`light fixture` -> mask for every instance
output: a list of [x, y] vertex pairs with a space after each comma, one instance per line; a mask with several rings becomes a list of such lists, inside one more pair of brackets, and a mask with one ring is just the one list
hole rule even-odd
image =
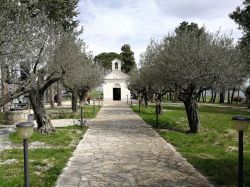
[[237, 131], [240, 132], [244, 132], [248, 129], [250, 122], [250, 118], [242, 116], [234, 116], [233, 118], [232, 116], [233, 123], [232, 127]]
[[22, 122], [16, 125], [17, 129], [17, 133], [18, 137], [22, 139], [23, 140], [27, 140], [32, 136], [33, 132], [33, 126], [34, 126], [32, 122]]
[[250, 123], [250, 118], [242, 116], [234, 116], [233, 118], [232, 116], [233, 123], [232, 127], [237, 131], [238, 131], [238, 138], [239, 136], [238, 145], [238, 179], [238, 187], [243, 187], [243, 180], [244, 176], [243, 171], [243, 147], [244, 149], [243, 142], [243, 132], [245, 132], [247, 130]]
[[23, 140], [24, 154], [24, 175], [25, 187], [29, 187], [29, 180], [28, 163], [28, 138], [29, 140], [33, 133], [33, 126], [34, 126], [32, 122], [22, 122], [16, 125], [17, 129], [17, 136]]

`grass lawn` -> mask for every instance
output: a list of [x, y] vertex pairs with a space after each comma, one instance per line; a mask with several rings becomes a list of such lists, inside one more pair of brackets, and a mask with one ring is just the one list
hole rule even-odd
[[[50, 118], [53, 119], [72, 119], [70, 118], [76, 119], [80, 119], [80, 112], [81, 110], [79, 108], [77, 112], [72, 112], [72, 109], [70, 108], [47, 108], [46, 110], [49, 115]], [[83, 118], [94, 118], [99, 111], [101, 107], [101, 106], [98, 105], [98, 101], [97, 100], [95, 107], [95, 115], [93, 112], [93, 105], [85, 105], [83, 108]]]
[[[57, 128], [55, 134], [46, 135], [42, 135], [36, 132], [34, 132], [33, 136], [29, 142], [41, 142], [46, 144], [50, 148], [29, 149], [29, 159], [30, 181], [30, 186], [39, 187], [53, 187], [59, 175], [69, 159], [72, 155], [73, 151], [85, 132], [86, 132], [87, 128], [76, 127], [72, 127]], [[0, 187], [6, 187], [23, 186], [23, 149], [12, 149], [10, 150], [5, 150], [1, 152], [0, 163]], [[10, 134], [10, 138], [13, 143], [19, 143], [18, 145], [22, 146], [20, 143], [22, 141], [17, 138], [15, 133]]]
[[[183, 106], [172, 106], [163, 106], [164, 112], [159, 118], [160, 128], [157, 130], [162, 137], [168, 142], [172, 144], [193, 166], [206, 176], [208, 177], [211, 182], [217, 185], [233, 186], [237, 185], [237, 169], [238, 149], [237, 145], [238, 139], [238, 133], [231, 128], [232, 122], [231, 118], [235, 115], [242, 115], [250, 117], [250, 111], [238, 109], [240, 108], [227, 107], [223, 107], [203, 105], [199, 106], [199, 113], [201, 125], [200, 130], [198, 134], [186, 134], [185, 131], [189, 130], [186, 114]], [[250, 129], [244, 135], [244, 173], [245, 177], [244, 180], [245, 186], [250, 186]], [[154, 107], [151, 106], [147, 109], [141, 106], [141, 113], [139, 114], [144, 121], [153, 126], [155, 125], [155, 118]], [[138, 113], [138, 105], [133, 105], [133, 110]]]

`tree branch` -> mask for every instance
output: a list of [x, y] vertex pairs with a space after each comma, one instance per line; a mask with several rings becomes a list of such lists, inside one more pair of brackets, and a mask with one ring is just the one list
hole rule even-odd
[[39, 53], [38, 56], [38, 57], [34, 66], [33, 72], [36, 73], [36, 71], [39, 61], [40, 63], [40, 58], [45, 46], [45, 42], [44, 41], [42, 48], [41, 48]]
[[45, 82], [41, 88], [40, 87], [39, 94], [44, 94], [45, 90], [51, 85], [54, 83], [60, 81], [58, 80], [62, 80], [62, 77], [61, 76], [58, 76], [51, 78], [46, 81], [48, 82]]
[[35, 78], [35, 75], [32, 75], [28, 82], [27, 82], [21, 86], [16, 90], [12, 93], [9, 92], [9, 93], [5, 95], [1, 98], [0, 99], [0, 106], [3, 106], [14, 99], [20, 97], [20, 96], [25, 94], [29, 92], [31, 88], [31, 86]]

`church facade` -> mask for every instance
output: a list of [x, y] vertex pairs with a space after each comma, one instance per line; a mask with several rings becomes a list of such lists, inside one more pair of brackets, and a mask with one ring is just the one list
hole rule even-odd
[[103, 92], [103, 96], [104, 100], [112, 100], [117, 101], [126, 100], [128, 96], [129, 98], [130, 96], [130, 92], [127, 87], [128, 81], [129, 76], [121, 71], [121, 67], [122, 63], [120, 60], [116, 59], [115, 58], [112, 62], [112, 71], [109, 73], [104, 77]]

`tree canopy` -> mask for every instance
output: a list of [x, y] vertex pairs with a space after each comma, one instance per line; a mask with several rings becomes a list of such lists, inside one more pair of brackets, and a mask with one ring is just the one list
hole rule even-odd
[[101, 84], [103, 80], [103, 69], [98, 65], [93, 62], [92, 54], [91, 53], [86, 51], [86, 43], [81, 40], [71, 40], [70, 42], [70, 46], [68, 46], [68, 53], [64, 55], [67, 56], [69, 64], [69, 69], [67, 70], [65, 75], [63, 79], [64, 84], [71, 92], [77, 94], [75, 95], [79, 96], [80, 101], [83, 101], [85, 97], [90, 90], [95, 88]]
[[241, 44], [244, 46], [249, 46], [250, 44], [250, 10], [250, 1], [248, 0], [244, 0], [243, 2], [243, 6], [238, 6], [235, 11], [234, 11], [229, 15], [231, 19], [233, 19], [239, 26], [239, 28], [243, 30], [244, 34], [244, 35], [241, 40]]
[[[28, 93], [31, 104], [37, 121], [38, 127], [41, 132], [51, 132], [52, 126], [44, 108], [43, 101], [44, 94], [47, 88], [52, 84], [62, 79], [67, 69], [68, 62], [64, 61], [68, 58], [58, 60], [58, 54], [63, 54], [63, 49], [60, 48], [62, 39], [65, 33], [73, 33], [74, 28], [77, 26], [77, 21], [74, 20], [74, 16], [77, 14], [76, 7], [78, 1], [73, 0], [71, 1], [56, 0], [46, 1], [24, 1], [15, 0], [11, 1], [5, 1], [0, 4], [0, 51], [1, 71], [2, 97], [0, 97], [0, 105], [2, 106], [21, 95]], [[17, 78], [20, 73], [21, 75], [21, 79]], [[12, 85], [10, 90], [8, 85]]]
[[111, 70], [112, 66], [112, 62], [111, 64], [112, 60], [114, 60], [116, 58], [121, 60], [121, 56], [117, 53], [113, 52], [105, 52], [101, 53], [94, 57], [94, 62], [99, 65], [103, 67], [106, 70]]
[[31, 17], [35, 17], [40, 14], [42, 13], [46, 14], [48, 19], [60, 24], [63, 28], [65, 30], [71, 30], [77, 27], [78, 25], [78, 21], [73, 18], [78, 14], [77, 10], [76, 10], [79, 0], [66, 0], [68, 1], [62, 0], [40, 0], [36, 2], [35, 2], [28, 0], [21, 0], [21, 3], [26, 4], [31, 16]]
[[201, 34], [205, 34], [205, 28], [203, 27], [199, 28], [197, 23], [190, 22], [192, 23], [189, 24], [188, 22], [184, 21], [180, 23], [180, 24], [175, 30], [176, 35], [181, 35], [186, 33], [186, 32], [190, 33], [194, 32], [195, 33], [199, 36]]
[[121, 54], [120, 52], [121, 59], [123, 63], [121, 68], [123, 72], [128, 73], [134, 68], [136, 67], [136, 65], [134, 57], [134, 53], [131, 49], [130, 45], [126, 44], [124, 44], [121, 48]]
[[126, 44], [124, 44], [121, 48], [121, 52], [120, 54], [113, 52], [105, 52], [101, 53], [94, 57], [94, 62], [99, 65], [103, 66], [106, 71], [109, 70], [111, 70], [112, 66], [112, 60], [114, 60], [116, 58], [122, 61], [122, 65], [121, 70], [126, 73], [129, 73], [132, 69], [136, 67], [136, 65], [134, 57], [134, 53], [135, 52], [131, 51], [130, 45]]
[[[246, 65], [240, 49], [235, 46], [231, 38], [224, 35], [221, 35], [209, 33], [202, 29], [198, 29], [195, 24], [190, 24], [182, 23], [180, 27], [176, 29], [176, 34], [168, 34], [161, 42], [151, 41], [141, 59], [141, 70], [133, 72], [137, 74], [132, 76], [131, 77], [130, 87], [140, 92], [142, 90], [150, 90], [157, 94], [160, 101], [162, 95], [169, 91], [176, 91], [180, 100], [184, 102], [189, 123], [190, 132], [197, 133], [200, 125], [199, 121], [196, 101], [202, 91], [213, 88], [217, 88], [230, 86], [232, 84], [238, 84], [243, 82], [246, 75]], [[185, 29], [189, 27], [190, 25], [192, 29]]]

